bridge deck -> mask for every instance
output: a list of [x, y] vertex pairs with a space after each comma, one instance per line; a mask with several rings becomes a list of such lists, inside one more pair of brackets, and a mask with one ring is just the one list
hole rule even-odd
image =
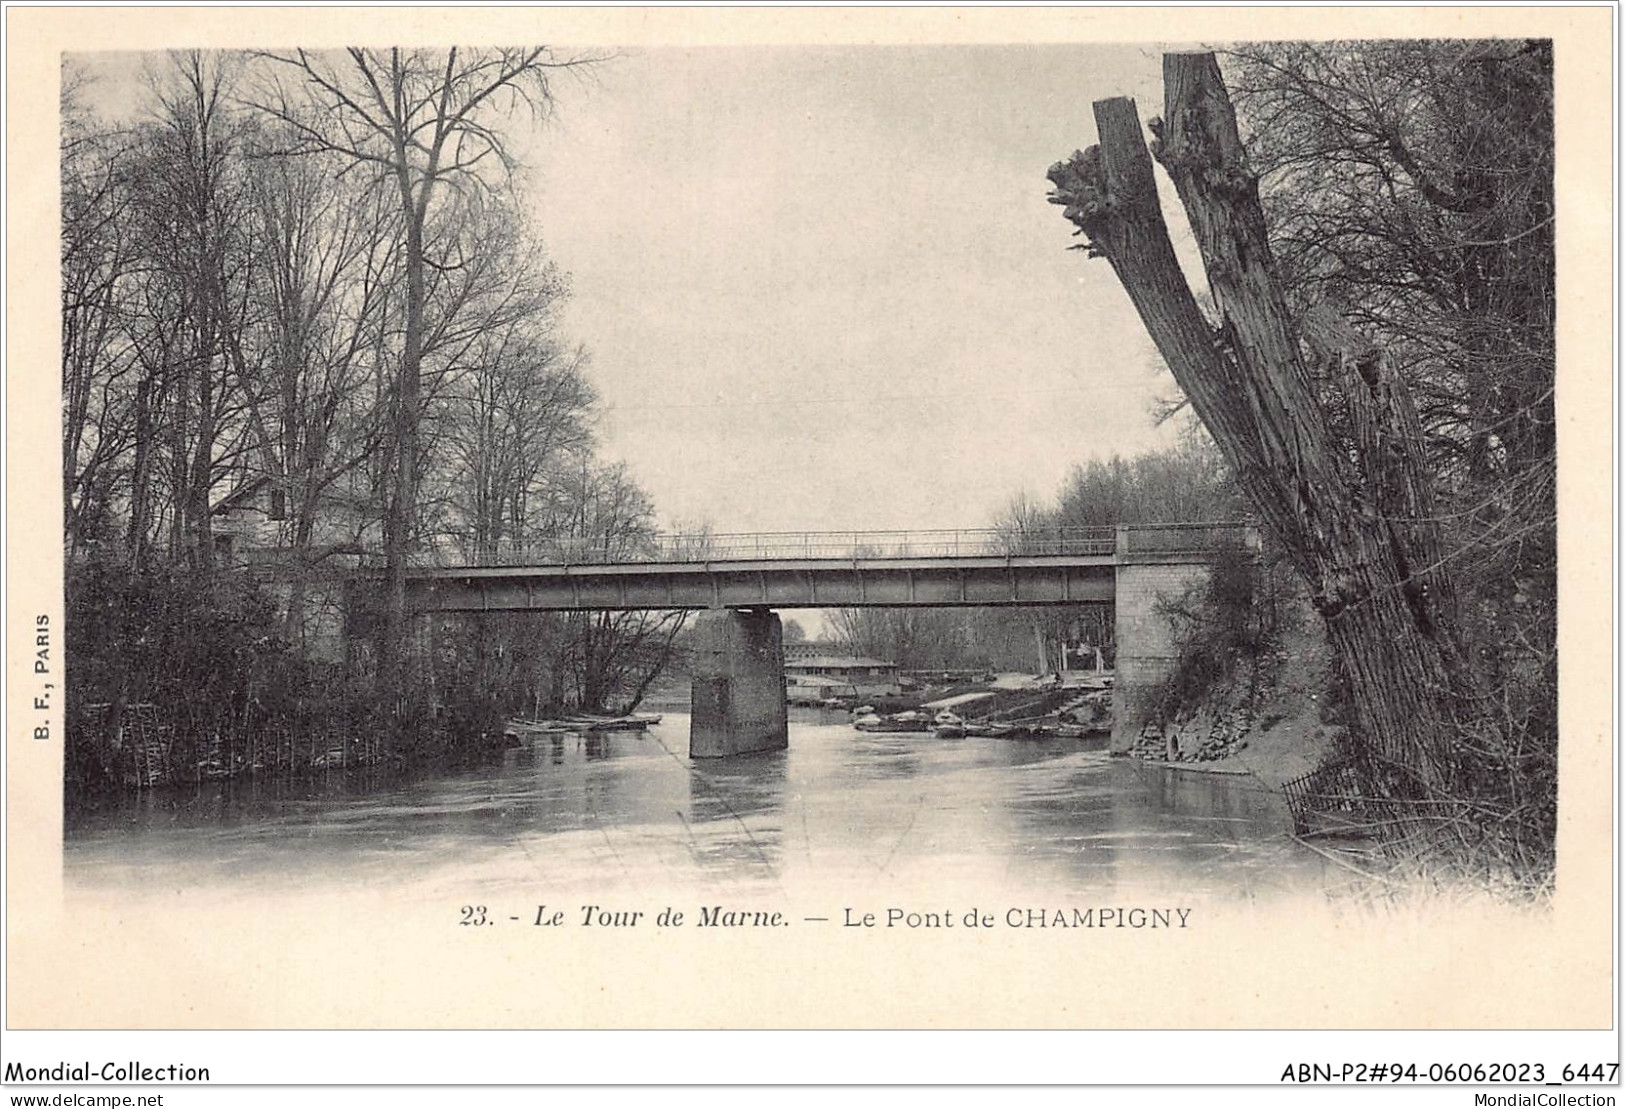
[[948, 557], [845, 559], [779, 559], [582, 566], [499, 567], [418, 569], [412, 573], [408, 587], [412, 608], [423, 611], [699, 609], [756, 607], [789, 608], [1026, 605], [1109, 603], [1113, 597], [1115, 557], [1108, 555], [1016, 555]]
[[1113, 601], [1117, 565], [1208, 562], [1219, 551], [1251, 548], [1256, 542], [1244, 524], [1204, 524], [1078, 529], [1020, 536], [991, 530], [915, 533], [869, 532], [673, 537], [612, 552], [552, 549], [502, 552], [469, 565], [419, 566], [409, 571], [409, 601], [415, 611], [474, 611], [1062, 605]]

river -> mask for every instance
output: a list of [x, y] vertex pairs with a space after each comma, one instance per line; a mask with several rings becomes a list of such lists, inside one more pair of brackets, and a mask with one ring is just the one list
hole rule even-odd
[[70, 809], [65, 836], [65, 878], [70, 890], [111, 893], [205, 887], [251, 894], [366, 887], [426, 900], [567, 891], [635, 894], [675, 888], [769, 898], [804, 888], [1024, 891], [1064, 898], [1148, 890], [1182, 894], [1185, 902], [1259, 900], [1322, 889], [1322, 861], [1286, 837], [1284, 804], [1250, 779], [1161, 769], [1107, 756], [1099, 740], [938, 739], [928, 734], [861, 734], [838, 716], [795, 718], [788, 752], [711, 762], [687, 759], [687, 715], [671, 713], [649, 731], [548, 737], [476, 768], [389, 780], [350, 771], [299, 780], [246, 779], [116, 797]]

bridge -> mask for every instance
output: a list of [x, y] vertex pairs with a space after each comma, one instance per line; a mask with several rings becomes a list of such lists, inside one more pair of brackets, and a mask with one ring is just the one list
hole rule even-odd
[[610, 549], [561, 544], [496, 551], [469, 563], [450, 555], [424, 557], [408, 574], [408, 603], [413, 611], [489, 611], [976, 606], [1031, 606], [1114, 602], [1119, 566], [1205, 564], [1219, 550], [1244, 549], [1254, 541], [1250, 529], [1241, 524], [1178, 524], [1060, 529], [1024, 535], [997, 529], [964, 529], [949, 531], [735, 534], [695, 536], [657, 536]]
[[1160, 593], [1181, 591], [1204, 576], [1213, 560], [1224, 552], [1257, 550], [1257, 535], [1248, 525], [1224, 522], [1057, 529], [1032, 534], [1000, 529], [909, 532], [771, 533], [663, 536], [594, 546], [563, 543], [486, 552], [475, 559], [429, 552], [407, 574], [408, 605], [415, 613], [661, 609], [698, 611], [690, 756], [713, 757], [782, 749], [788, 745], [782, 638], [777, 609], [844, 607], [1114, 605], [1117, 643], [1114, 744], [1130, 738], [1149, 707], [1144, 702], [1175, 662], [1171, 631], [1154, 607]]

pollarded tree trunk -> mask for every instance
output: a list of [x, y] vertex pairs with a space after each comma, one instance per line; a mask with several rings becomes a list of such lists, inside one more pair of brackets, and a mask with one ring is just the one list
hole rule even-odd
[[[1410, 397], [1383, 357], [1330, 313], [1293, 323], [1276, 280], [1255, 176], [1248, 169], [1230, 101], [1212, 54], [1165, 55], [1166, 124], [1153, 121], [1158, 157], [1175, 184], [1198, 242], [1221, 323], [1216, 329], [1204, 318], [1180, 270], [1159, 207], [1152, 167], [1133, 102], [1123, 97], [1094, 103], [1101, 144], [1050, 169], [1055, 202], [1089, 239], [1089, 250], [1108, 259], [1170, 369], [1229, 461], [1261, 519], [1303, 574], [1349, 679], [1357, 726], [1368, 748], [1408, 781], [1401, 789], [1416, 797], [1448, 795], [1459, 785], [1461, 740], [1476, 710], [1473, 678], [1459, 648], [1452, 593], [1442, 565], [1420, 428]], [[1312, 359], [1345, 391], [1353, 443], [1330, 428], [1310, 372]]]

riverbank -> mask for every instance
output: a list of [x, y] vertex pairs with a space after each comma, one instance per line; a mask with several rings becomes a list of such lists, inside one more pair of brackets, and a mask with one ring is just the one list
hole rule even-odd
[[[1310, 623], [1284, 632], [1273, 656], [1259, 665], [1250, 689], [1233, 682], [1195, 711], [1168, 726], [1144, 728], [1129, 753], [1144, 764], [1200, 773], [1250, 775], [1271, 791], [1280, 791], [1284, 784], [1308, 774], [1327, 761], [1344, 729], [1326, 703], [1331, 681], [1332, 654], [1317, 625]], [[1170, 751], [1187, 757], [1166, 758]]]

